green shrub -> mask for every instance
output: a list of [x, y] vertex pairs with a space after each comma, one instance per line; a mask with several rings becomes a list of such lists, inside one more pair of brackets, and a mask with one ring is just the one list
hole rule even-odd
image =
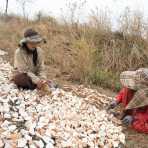
[[119, 91], [121, 87], [119, 80], [119, 76], [116, 74], [112, 72], [107, 72], [103, 70], [99, 70], [97, 71], [96, 71], [90, 75], [90, 80], [92, 83], [93, 84], [106, 88], [112, 89], [114, 91]]

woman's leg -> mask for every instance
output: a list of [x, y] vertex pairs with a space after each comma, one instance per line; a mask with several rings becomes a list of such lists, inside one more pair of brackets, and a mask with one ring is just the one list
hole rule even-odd
[[147, 111], [145, 108], [145, 112], [139, 112], [137, 111], [134, 116], [134, 120], [135, 119], [133, 123], [132, 124], [132, 128], [139, 132], [147, 133], [148, 135], [148, 108], [147, 106]]
[[15, 75], [13, 79], [14, 83], [18, 86], [18, 88], [28, 89], [33, 90], [36, 88], [36, 84], [34, 84], [29, 76], [25, 73], [21, 73], [16, 75]]

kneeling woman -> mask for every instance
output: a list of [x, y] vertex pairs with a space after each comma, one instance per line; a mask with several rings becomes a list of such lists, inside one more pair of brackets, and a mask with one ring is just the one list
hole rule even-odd
[[148, 69], [142, 68], [136, 71], [126, 71], [122, 73], [121, 72], [120, 78], [122, 86], [123, 84], [123, 89], [120, 91], [116, 97], [116, 99], [110, 104], [109, 108], [111, 109], [115, 108], [118, 104], [122, 103], [125, 109], [124, 111], [125, 113], [122, 119], [123, 124], [127, 125], [131, 125], [133, 129], [134, 129], [139, 132], [141, 132], [148, 133]]
[[14, 67], [15, 69], [13, 75], [13, 79], [12, 79], [14, 82], [19, 88], [30, 89], [32, 90], [36, 88], [41, 88], [43, 84], [47, 82], [46, 79], [44, 61], [44, 57], [43, 50], [37, 46], [43, 41], [43, 40], [41, 36], [35, 30], [31, 29], [27, 29], [24, 34], [24, 38], [20, 41], [19, 46], [20, 47], [16, 50], [14, 58]]

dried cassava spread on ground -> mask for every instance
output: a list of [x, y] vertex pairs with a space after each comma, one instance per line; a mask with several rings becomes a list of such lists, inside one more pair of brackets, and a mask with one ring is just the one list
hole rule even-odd
[[[95, 148], [102, 147], [104, 148], [119, 147], [119, 145], [125, 143], [125, 136], [122, 132], [122, 127], [118, 125], [118, 121], [112, 117], [113, 116], [109, 114], [104, 110], [98, 108], [102, 106], [110, 101], [110, 98], [100, 94], [90, 89], [72, 88], [71, 90], [67, 91], [60, 89], [53, 90], [51, 95], [41, 96], [37, 90], [32, 91], [28, 91], [18, 90], [14, 84], [10, 83], [8, 78], [11, 71], [12, 67], [9, 63], [3, 61], [2, 57], [5, 53], [2, 51], [0, 51], [0, 147], [8, 147], [12, 148], [19, 147], [26, 148], [24, 147], [35, 148], [37, 147], [42, 148], [50, 148], [54, 147], [61, 148], [81, 148], [88, 147]], [[98, 106], [94, 106], [93, 103], [94, 101]]]

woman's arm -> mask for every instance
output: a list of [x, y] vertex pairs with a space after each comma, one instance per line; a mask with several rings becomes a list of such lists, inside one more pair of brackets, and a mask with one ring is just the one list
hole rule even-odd
[[38, 75], [40, 78], [41, 79], [46, 79], [47, 77], [46, 76], [45, 63], [44, 65], [45, 58], [44, 53], [42, 49], [38, 48], [38, 63], [39, 61], [38, 70]]

